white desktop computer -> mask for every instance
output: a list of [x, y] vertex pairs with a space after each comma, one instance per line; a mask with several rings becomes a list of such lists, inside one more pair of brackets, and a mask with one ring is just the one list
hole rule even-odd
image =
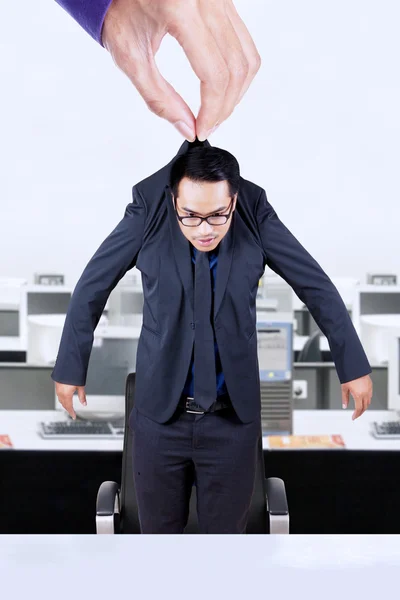
[[400, 332], [391, 336], [389, 341], [388, 350], [389, 359], [388, 362], [388, 410], [397, 410], [400, 418]]
[[364, 284], [355, 287], [352, 310], [352, 320], [357, 333], [361, 335], [362, 319], [363, 316], [382, 315], [390, 315], [394, 316], [400, 314], [400, 285], [382, 285]]
[[368, 358], [369, 362], [373, 365], [383, 365], [388, 364], [389, 358], [389, 347], [390, 341], [395, 334], [400, 334], [400, 314], [367, 314], [360, 317], [360, 339]]
[[17, 350], [26, 352], [27, 342], [27, 324], [26, 320], [27, 316], [27, 280], [22, 278], [12, 278], [0, 277], [0, 339], [2, 339], [2, 348], [5, 350]]
[[142, 318], [144, 299], [142, 287], [137, 284], [129, 284], [125, 282], [116, 286], [109, 296], [107, 304], [107, 316], [109, 325], [114, 326], [140, 326], [142, 322]]
[[264, 275], [260, 281], [256, 301], [257, 321], [268, 321], [272, 320], [281, 322], [286, 321], [293, 321], [294, 315], [294, 294], [293, 289], [289, 286], [287, 282], [277, 275]]
[[[34, 315], [28, 315], [27, 320], [28, 325], [27, 332], [28, 341], [27, 346], [27, 362], [30, 364], [51, 366], [55, 364], [57, 356], [62, 333], [66, 317], [66, 314], [36, 314]], [[106, 318], [101, 316], [98, 327], [107, 322]]]
[[[125, 387], [128, 374], [136, 370], [136, 357], [140, 328], [135, 329], [119, 327], [115, 334], [112, 327], [108, 327], [103, 332], [95, 333], [95, 336], [88, 367], [85, 388], [87, 405], [83, 407], [76, 393], [74, 397], [74, 409], [78, 418], [87, 420], [104, 421], [125, 417]], [[55, 397], [56, 409], [64, 410], [57, 397]]]
[[261, 396], [261, 412], [262, 430], [264, 435], [292, 435], [293, 425], [293, 322], [271, 321], [257, 322], [257, 335]]
[[[94, 420], [104, 420], [124, 416], [125, 406], [125, 384], [128, 374], [135, 370], [137, 348], [140, 331], [140, 327], [112, 327], [107, 325], [107, 320], [103, 315], [94, 333], [94, 340], [89, 362], [85, 389], [87, 401], [87, 406], [82, 406], [77, 396], [74, 396], [74, 407], [77, 417]], [[28, 360], [29, 364], [53, 366], [56, 360], [66, 315], [53, 315], [32, 315], [28, 317]], [[55, 394], [55, 409], [64, 410]]]
[[387, 420], [381, 422], [375, 421], [371, 423], [371, 434], [378, 439], [400, 439], [400, 332], [392, 334], [389, 338], [387, 350], [388, 354], [388, 409], [396, 412], [394, 417], [389, 415]]

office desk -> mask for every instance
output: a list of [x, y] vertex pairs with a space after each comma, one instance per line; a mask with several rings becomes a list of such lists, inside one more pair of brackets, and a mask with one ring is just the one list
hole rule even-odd
[[[346, 410], [298, 410], [293, 412], [293, 435], [308, 435], [341, 434], [345, 442], [347, 450], [400, 450], [400, 440], [377, 440], [369, 433], [372, 421], [397, 420], [396, 411], [367, 411], [359, 418], [352, 422], [351, 418], [354, 408], [350, 407]], [[31, 410], [1, 410], [0, 415], [0, 434], [8, 434], [13, 442], [14, 451], [73, 451], [86, 452], [90, 451], [103, 452], [122, 452], [123, 440], [45, 440], [38, 435], [37, 430], [39, 421], [66, 421], [70, 418], [64, 410], [37, 411]], [[78, 401], [74, 400], [75, 410], [84, 414], [85, 409], [80, 406]], [[263, 448], [269, 451], [268, 436], [263, 436]]]
[[[368, 411], [355, 421], [351, 420], [353, 408], [343, 411], [294, 411], [294, 434], [342, 434], [348, 448], [335, 450], [268, 450], [268, 439], [263, 440], [266, 477], [281, 477], [285, 482], [290, 512], [292, 533], [400, 533], [400, 515], [398, 508], [400, 493], [400, 441], [377, 441], [369, 435], [369, 423], [374, 420], [388, 420], [395, 417], [394, 411]], [[104, 480], [120, 481], [122, 441], [58, 441], [42, 440], [35, 432], [38, 421], [69, 418], [61, 411], [0, 411], [0, 434], [9, 434], [15, 449], [0, 450], [1, 493], [0, 498], [0, 533], [95, 533], [95, 505], [98, 488]]]
[[5, 362], [12, 361], [18, 363], [22, 362], [26, 360], [27, 352], [27, 345], [26, 341], [16, 336], [0, 336], [0, 362]]

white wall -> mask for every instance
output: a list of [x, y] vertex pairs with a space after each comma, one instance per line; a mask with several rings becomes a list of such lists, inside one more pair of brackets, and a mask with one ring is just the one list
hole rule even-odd
[[[400, 10], [397, 0], [336, 0], [335, 4], [313, 0], [280, 0], [236, 0], [235, 5], [253, 36], [263, 60], [262, 67], [244, 99], [232, 115], [210, 138], [211, 144], [231, 151], [240, 163], [242, 176], [264, 187], [278, 215], [331, 276], [354, 276], [364, 280], [366, 271], [383, 270], [400, 275], [399, 230], [400, 98], [398, 25]], [[172, 126], [152, 114], [126, 77], [115, 67], [108, 53], [90, 38], [54, 1], [3, 2], [0, 44], [0, 204], [0, 275], [32, 278], [35, 270], [65, 272], [67, 284], [74, 284], [90, 257], [123, 215], [133, 185], [168, 163], [184, 140]], [[163, 74], [183, 96], [196, 115], [200, 104], [199, 83], [176, 40], [166, 37], [156, 58]]]

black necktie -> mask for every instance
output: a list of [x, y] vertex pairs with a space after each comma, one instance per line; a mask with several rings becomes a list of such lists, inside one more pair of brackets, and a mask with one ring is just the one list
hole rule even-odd
[[210, 266], [207, 252], [197, 251], [196, 255], [195, 270], [195, 281], [194, 300], [195, 322], [194, 361], [194, 401], [200, 405], [204, 410], [208, 410], [212, 404], [216, 399], [217, 392], [216, 387], [216, 373], [215, 360], [214, 337], [213, 328], [211, 324], [211, 316], [212, 300]]

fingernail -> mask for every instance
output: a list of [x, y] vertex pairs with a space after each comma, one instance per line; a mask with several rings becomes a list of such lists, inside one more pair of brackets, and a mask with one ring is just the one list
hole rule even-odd
[[345, 409], [346, 409], [346, 405], [344, 404], [342, 404], [342, 408]]
[[174, 125], [179, 132], [187, 139], [192, 142], [195, 140], [195, 133], [193, 129], [186, 123], [180, 120], [176, 122], [175, 121]]
[[86, 406], [87, 404], [86, 400], [85, 402], [84, 400], [83, 405]]

